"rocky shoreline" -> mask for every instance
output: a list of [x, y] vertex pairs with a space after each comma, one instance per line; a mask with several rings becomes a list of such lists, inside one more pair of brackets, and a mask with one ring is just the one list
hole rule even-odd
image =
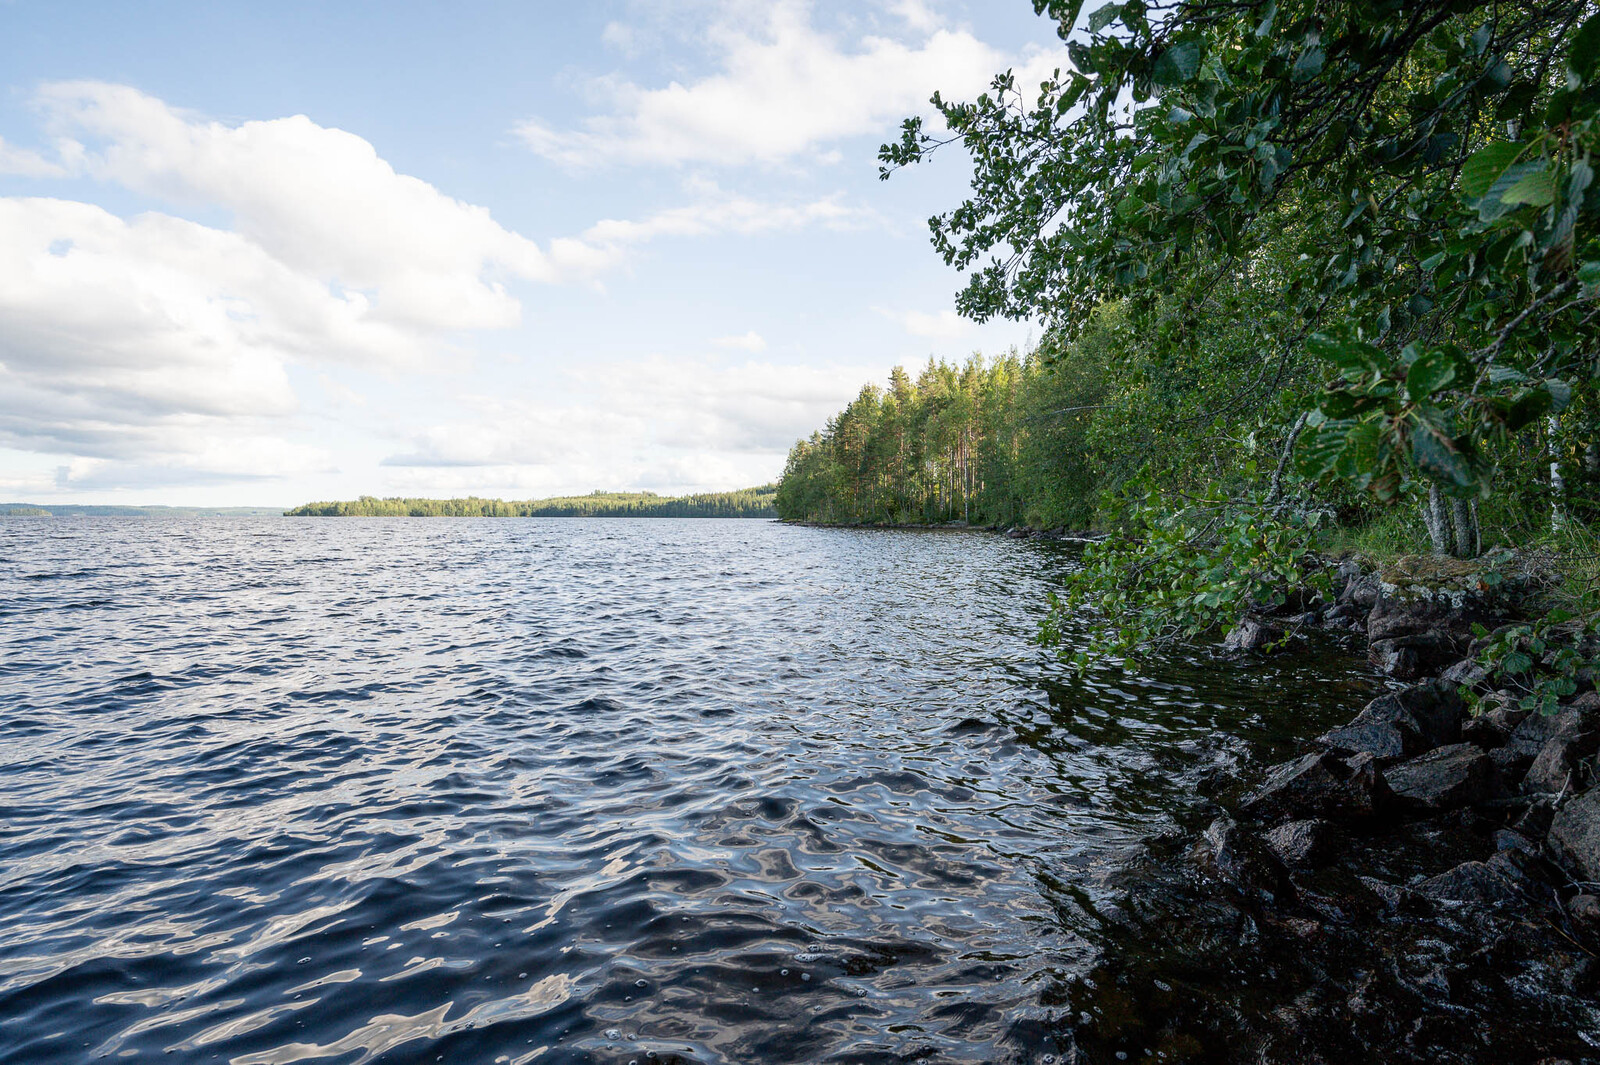
[[1522, 709], [1518, 692], [1492, 689], [1490, 673], [1474, 660], [1489, 630], [1518, 621], [1544, 590], [1536, 571], [1489, 584], [1469, 565], [1378, 572], [1349, 561], [1340, 567], [1331, 602], [1308, 591], [1290, 597], [1287, 605], [1241, 620], [1224, 645], [1245, 654], [1318, 630], [1365, 642], [1369, 658], [1391, 686], [1348, 722], [1311, 741], [1300, 757], [1268, 768], [1252, 782], [1229, 775], [1212, 783], [1214, 818], [1204, 830], [1153, 842], [1149, 856], [1127, 875], [1127, 904], [1109, 917], [1110, 948], [1103, 964], [1072, 987], [1069, 1061], [1467, 1062], [1600, 1063], [1600, 799], [1595, 762], [1600, 745], [1600, 696], [1593, 676], [1579, 674], [1576, 690], [1550, 714]]

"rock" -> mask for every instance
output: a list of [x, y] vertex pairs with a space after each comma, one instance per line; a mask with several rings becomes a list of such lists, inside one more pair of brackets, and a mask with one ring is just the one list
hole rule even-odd
[[1521, 756], [1526, 756], [1531, 762], [1541, 755], [1552, 740], [1560, 739], [1578, 757], [1594, 753], [1591, 737], [1600, 735], [1600, 708], [1596, 704], [1597, 695], [1589, 692], [1551, 715], [1530, 713], [1513, 730], [1505, 745]]
[[1385, 640], [1369, 645], [1369, 660], [1374, 667], [1384, 674], [1400, 680], [1414, 680], [1422, 675], [1424, 668], [1423, 660], [1416, 651], [1393, 640]]
[[1337, 845], [1336, 833], [1332, 825], [1323, 820], [1309, 819], [1288, 822], [1264, 833], [1263, 840], [1282, 862], [1293, 868], [1314, 869], [1327, 863], [1332, 857]]
[[1449, 667], [1439, 676], [1441, 681], [1452, 683], [1476, 690], [1485, 685], [1489, 677], [1489, 670], [1472, 659], [1462, 659]]
[[1539, 847], [1536, 841], [1521, 833], [1510, 829], [1500, 829], [1494, 833], [1493, 842], [1497, 851], [1515, 852], [1531, 858], [1539, 856]]
[[1338, 603], [1324, 612], [1323, 619], [1326, 624], [1344, 623], [1357, 616], [1359, 612], [1355, 607], [1347, 603]]
[[1439, 901], [1493, 905], [1508, 905], [1520, 901], [1521, 894], [1514, 883], [1482, 862], [1470, 861], [1424, 881], [1415, 889], [1417, 894]]
[[1284, 635], [1283, 630], [1277, 626], [1254, 618], [1244, 618], [1229, 631], [1224, 640], [1223, 646], [1226, 651], [1253, 651], [1282, 639]]
[[1577, 923], [1592, 929], [1600, 928], [1600, 896], [1585, 894], [1578, 894], [1567, 902], [1567, 910], [1572, 919]]
[[1203, 870], [1245, 891], [1275, 897], [1293, 894], [1286, 870], [1276, 856], [1255, 837], [1228, 818], [1219, 818], [1210, 825], [1197, 845], [1196, 859]]
[[1369, 817], [1388, 800], [1388, 790], [1382, 774], [1370, 759], [1356, 766], [1349, 765], [1330, 755], [1313, 753], [1275, 768], [1264, 783], [1242, 804], [1241, 811], [1249, 816], [1269, 821], [1286, 821], [1310, 819], [1345, 819]]
[[1454, 685], [1432, 681], [1374, 699], [1351, 723], [1320, 736], [1320, 742], [1337, 751], [1371, 754], [1382, 763], [1416, 756], [1443, 744], [1457, 743], [1461, 736], [1461, 722], [1464, 705]]
[[1521, 780], [1532, 764], [1532, 758], [1509, 746], [1503, 746], [1492, 749], [1487, 752], [1501, 779], [1507, 781]]
[[1461, 735], [1463, 742], [1469, 742], [1486, 751], [1504, 746], [1510, 737], [1511, 729], [1503, 727], [1497, 719], [1485, 714], [1480, 714], [1469, 718], [1462, 724]]
[[1569, 728], [1560, 729], [1544, 746], [1534, 760], [1524, 779], [1524, 790], [1531, 793], [1558, 794], [1591, 784], [1592, 770], [1585, 764], [1600, 748], [1600, 731], [1582, 730], [1581, 723], [1574, 719], [1568, 721]]
[[1600, 789], [1589, 791], [1566, 803], [1554, 814], [1549, 833], [1549, 840], [1561, 854], [1573, 863], [1586, 881], [1600, 881]]
[[1545, 838], [1550, 829], [1554, 813], [1553, 805], [1546, 799], [1535, 799], [1512, 825], [1513, 830], [1525, 836], [1536, 840]]
[[1368, 639], [1374, 642], [1384, 640], [1425, 635], [1439, 635], [1435, 632], [1436, 621], [1430, 618], [1411, 613], [1401, 612], [1370, 617], [1368, 623]]
[[1381, 582], [1377, 575], [1372, 573], [1362, 573], [1358, 570], [1345, 583], [1338, 594], [1338, 603], [1351, 605], [1362, 610], [1370, 610], [1381, 596]]
[[1438, 810], [1481, 802], [1491, 797], [1495, 780], [1494, 763], [1474, 745], [1462, 743], [1441, 747], [1402, 764], [1391, 767], [1387, 774], [1387, 782], [1397, 799], [1410, 806]]

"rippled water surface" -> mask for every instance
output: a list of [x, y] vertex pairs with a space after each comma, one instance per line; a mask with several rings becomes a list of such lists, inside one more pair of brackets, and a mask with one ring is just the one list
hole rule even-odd
[[1370, 681], [1314, 662], [1235, 668], [1206, 658], [1074, 680], [1030, 643], [1041, 599], [1072, 557], [1059, 547], [980, 534], [806, 529], [750, 520], [12, 520], [0, 530], [0, 1063], [41, 1063], [123, 1058], [235, 1062], [712, 1062], [1045, 1061], [1058, 1052], [1059, 987], [1094, 958], [1095, 909], [1107, 901], [1107, 879], [1146, 838], [1181, 820], [1204, 766], [1270, 750], [1359, 704]]

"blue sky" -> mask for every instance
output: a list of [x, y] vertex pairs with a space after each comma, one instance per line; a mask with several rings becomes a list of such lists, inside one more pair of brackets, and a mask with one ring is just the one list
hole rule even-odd
[[776, 477], [788, 446], [892, 367], [1027, 344], [1030, 323], [965, 324], [950, 312], [959, 281], [927, 242], [926, 217], [959, 201], [968, 172], [955, 154], [880, 184], [874, 151], [935, 89], [970, 97], [1007, 66], [1036, 80], [1064, 62], [1052, 27], [1024, 1], [819, 4], [676, 0], [646, 4], [0, 2], [0, 500], [272, 505], [364, 494], [540, 496], [612, 487], [675, 492], [743, 487]]

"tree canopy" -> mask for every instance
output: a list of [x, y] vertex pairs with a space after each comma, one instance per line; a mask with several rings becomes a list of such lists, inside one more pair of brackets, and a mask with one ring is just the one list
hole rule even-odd
[[1385, 500], [1426, 483], [1465, 497], [1486, 492], [1506, 437], [1579, 400], [1592, 412], [1599, 252], [1593, 228], [1600, 201], [1591, 166], [1600, 98], [1600, 20], [1579, 0], [1511, 5], [1471, 0], [1115, 3], [1096, 7], [1079, 27], [1080, 3], [1036, 0], [1035, 9], [1056, 18], [1073, 66], [1039, 86], [1022, 86], [1007, 72], [973, 102], [934, 100], [950, 134], [931, 137], [916, 118], [880, 154], [884, 175], [957, 141], [974, 161], [971, 196], [930, 223], [936, 247], [948, 263], [970, 273], [957, 307], [971, 317], [1043, 317], [1055, 345], [1071, 341], [1106, 301], [1122, 300], [1146, 330], [1150, 351], [1167, 360], [1181, 358], [1207, 320], [1230, 319], [1254, 333], [1254, 368], [1236, 395], [1207, 397], [1213, 407], [1272, 399], [1307, 358], [1319, 383], [1300, 453], [1306, 475], [1338, 477]]

